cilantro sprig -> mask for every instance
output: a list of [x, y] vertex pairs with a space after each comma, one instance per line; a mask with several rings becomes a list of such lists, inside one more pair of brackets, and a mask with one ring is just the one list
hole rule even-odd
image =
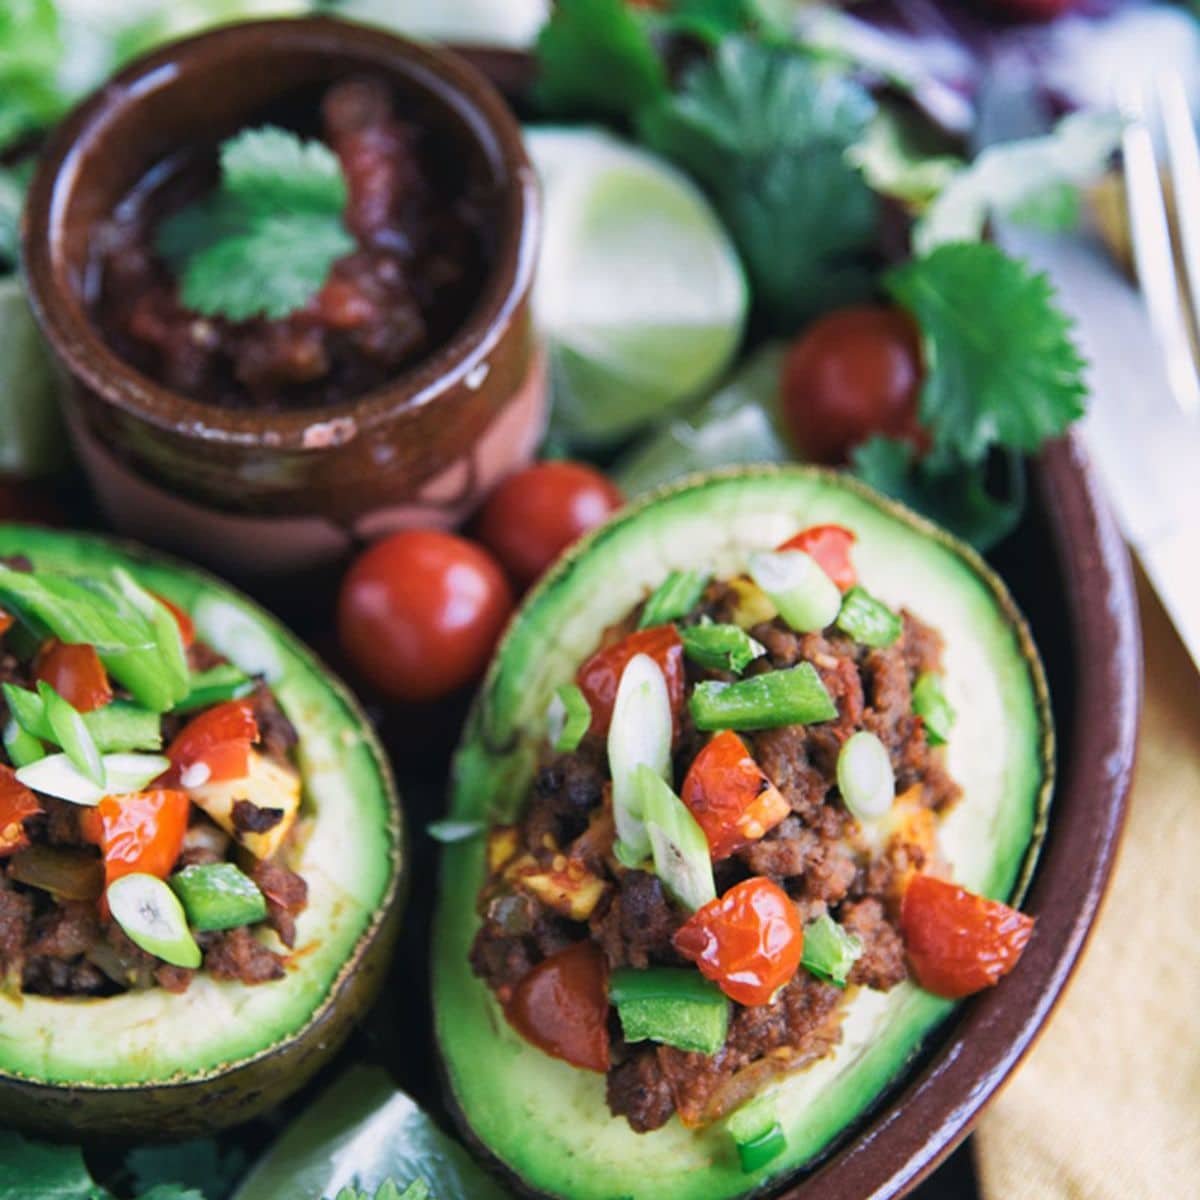
[[292, 132], [271, 125], [242, 132], [220, 146], [220, 185], [210, 194], [163, 221], [156, 235], [156, 248], [180, 278], [182, 302], [198, 313], [240, 321], [255, 317], [282, 318], [305, 306], [322, 287], [335, 260], [353, 251], [355, 243], [341, 221], [347, 198], [346, 182], [336, 155], [320, 141], [305, 141]]

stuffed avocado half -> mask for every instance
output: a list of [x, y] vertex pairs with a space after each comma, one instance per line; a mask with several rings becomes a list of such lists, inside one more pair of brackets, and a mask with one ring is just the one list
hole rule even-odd
[[[33, 796], [40, 807], [0, 853], [7, 912], [31, 919], [22, 952], [18, 924], [9, 922], [5, 984], [0, 987], [0, 1121], [49, 1133], [178, 1136], [228, 1126], [267, 1110], [297, 1088], [331, 1056], [377, 992], [399, 921], [404, 863], [400, 806], [386, 761], [355, 701], [310, 652], [262, 610], [213, 578], [134, 548], [95, 537], [0, 525], [0, 553], [12, 595], [0, 605], [17, 623], [5, 633], [7, 696], [5, 794]], [[23, 744], [11, 700], [31, 696], [55, 703], [45, 684], [48, 629], [26, 602], [32, 579], [100, 588], [98, 604], [113, 597], [112, 582], [138, 605], [152, 595], [168, 604], [144, 609], [154, 622], [172, 605], [191, 650], [175, 695], [154, 696], [158, 666], [141, 678], [130, 664], [143, 650], [122, 653], [96, 639], [116, 697], [115, 707], [145, 723], [147, 706], [157, 714], [145, 749], [159, 739], [166, 773], [99, 802], [79, 789], [80, 737], [104, 748], [111, 724], [86, 711], [76, 735], [45, 726], [46, 742]], [[260, 699], [269, 714], [240, 749], [244, 769], [220, 774], [217, 756], [190, 768], [176, 753], [191, 729], [193, 747], [221, 710], [258, 711]], [[47, 860], [61, 852], [86, 868], [93, 853], [103, 893], [66, 890], [67, 899], [30, 886], [27, 859]], [[145, 837], [133, 800], [184, 796], [178, 841], [163, 855]], [[179, 925], [161, 948], [128, 907], [149, 889], [158, 911]], [[21, 662], [12, 638], [39, 648], [33, 663]], [[78, 958], [47, 946], [77, 938]], [[132, 845], [140, 857], [132, 868], [116, 865]], [[12, 773], [26, 753], [35, 763]], [[125, 761], [153, 758], [132, 752]]]
[[[1053, 784], [1053, 732], [1043, 672], [1026, 626], [1001, 582], [967, 546], [844, 475], [809, 467], [753, 468], [689, 480], [621, 513], [562, 560], [527, 598], [484, 680], [454, 763], [450, 817], [488, 830], [444, 850], [434, 953], [434, 1009], [451, 1102], [471, 1136], [530, 1191], [581, 1200], [672, 1195], [680, 1200], [743, 1196], [812, 1161], [869, 1110], [961, 995], [998, 978], [942, 971], [938, 934], [960, 917], [1007, 939], [1008, 966], [1016, 961], [1033, 922], [998, 902], [1019, 900], [1033, 867]], [[660, 617], [683, 637], [688, 695], [656, 752], [653, 734], [639, 735], [638, 787], [623, 782], [622, 687], [611, 714], [588, 678], [634, 637], [645, 666]], [[805, 949], [749, 991], [706, 959], [740, 888], [781, 896], [788, 911], [771, 936], [800, 921]], [[580, 1038], [545, 1029], [529, 1041], [530, 981], [563, 955], [596, 961], [609, 1004], [594, 1053]], [[706, 802], [702, 762], [730, 753], [741, 781], [757, 780], [741, 800]], [[854, 590], [819, 548], [794, 536], [834, 526], [852, 541]], [[771, 575], [802, 544], [842, 593]], [[947, 904], [924, 925], [902, 908], [917, 876]], [[792, 712], [762, 710], [764, 679], [786, 676], [801, 687]], [[816, 772], [816, 792], [774, 750], [790, 736]], [[876, 758], [845, 754], [848, 742], [882, 744], [886, 799], [880, 809]], [[905, 708], [888, 730], [884, 678], [890, 671]], [[783, 865], [775, 851], [810, 853], [824, 852], [823, 869]], [[587, 813], [564, 833], [561, 799], [586, 795]], [[649, 935], [664, 900], [673, 913], [665, 940]], [[589, 788], [583, 780], [589, 754], [604, 784]], [[662, 698], [674, 697], [675, 680], [664, 665]], [[845, 872], [828, 869], [833, 850], [849, 864]], [[639, 714], [642, 731], [655, 722], [653, 705]], [[612, 917], [621, 901], [631, 921]]]

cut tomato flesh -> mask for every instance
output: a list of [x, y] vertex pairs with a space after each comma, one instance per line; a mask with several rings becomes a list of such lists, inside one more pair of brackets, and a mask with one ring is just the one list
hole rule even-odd
[[94, 647], [88, 644], [66, 644], [50, 638], [40, 649], [35, 662], [34, 673], [37, 679], [45, 682], [80, 712], [91, 712], [112, 701], [113, 695], [107, 672]]
[[13, 768], [0, 763], [0, 857], [5, 857], [28, 845], [29, 840], [22, 824], [25, 820], [41, 811], [41, 807], [33, 792], [18, 781]]
[[615, 644], [602, 648], [585, 661], [577, 672], [576, 681], [587, 700], [592, 713], [591, 733], [599, 735], [607, 734], [621, 676], [629, 661], [639, 653], [646, 654], [656, 662], [664, 674], [677, 729], [684, 701], [685, 687], [684, 651], [678, 632], [673, 625], [664, 625], [634, 632]]
[[851, 550], [857, 539], [852, 531], [842, 526], [831, 524], [809, 527], [777, 546], [778, 551], [799, 550], [810, 555], [830, 577], [840, 590], [844, 592], [855, 586], [858, 581], [857, 572], [851, 557]]
[[0, 609], [0, 636], [6, 633], [12, 628], [15, 623], [15, 617], [5, 610]]
[[171, 788], [103, 797], [95, 808], [82, 813], [80, 825], [83, 838], [100, 847], [104, 858], [106, 887], [115, 880], [131, 873], [145, 873], [164, 879], [169, 875], [180, 855], [188, 823], [190, 805], [186, 794]]
[[251, 703], [245, 699], [225, 702], [215, 706], [189, 721], [172, 742], [167, 753], [173, 765], [161, 782], [187, 787], [242, 777], [248, 773], [250, 746], [258, 740], [259, 732]]
[[195, 628], [193, 620], [188, 613], [161, 594], [154, 593], [155, 597], [171, 612], [179, 628], [182, 642], [185, 649], [189, 649], [195, 643]]

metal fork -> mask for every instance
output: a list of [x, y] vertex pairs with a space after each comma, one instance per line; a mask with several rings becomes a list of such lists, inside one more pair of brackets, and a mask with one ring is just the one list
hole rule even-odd
[[[1126, 122], [1122, 145], [1130, 230], [1138, 278], [1156, 338], [1163, 354], [1170, 386], [1178, 406], [1189, 417], [1200, 415], [1200, 373], [1195, 350], [1200, 339], [1200, 210], [1200, 149], [1184, 82], [1176, 72], [1166, 72], [1153, 88], [1144, 88], [1140, 82], [1129, 81], [1119, 90], [1118, 103]], [[1162, 131], [1160, 160], [1155, 129]], [[1172, 209], [1178, 234], [1177, 243], [1169, 213]]]

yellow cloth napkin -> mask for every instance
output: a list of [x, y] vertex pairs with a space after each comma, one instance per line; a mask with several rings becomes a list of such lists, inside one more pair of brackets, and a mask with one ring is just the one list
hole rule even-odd
[[1157, 599], [1140, 579], [1146, 681], [1143, 726], [1128, 823], [1115, 875], [1091, 942], [1067, 994], [1040, 1041], [989, 1110], [975, 1140], [979, 1184], [984, 1200], [1176, 1200], [1200, 1196], [1200, 679]]

